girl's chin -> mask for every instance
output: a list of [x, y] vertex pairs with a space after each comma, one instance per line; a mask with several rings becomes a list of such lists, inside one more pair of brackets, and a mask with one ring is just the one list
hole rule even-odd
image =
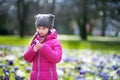
[[40, 34], [40, 36], [45, 36], [42, 34]]

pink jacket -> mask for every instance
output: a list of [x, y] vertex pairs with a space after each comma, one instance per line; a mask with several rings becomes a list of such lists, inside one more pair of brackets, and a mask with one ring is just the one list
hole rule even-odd
[[[52, 29], [50, 34], [46, 36], [48, 37], [46, 39], [44, 43], [43, 41], [43, 45], [42, 48], [40, 48], [38, 52], [34, 52], [33, 48], [35, 44], [34, 44], [28, 48], [29, 49], [25, 52], [24, 57], [25, 60], [30, 63], [32, 62], [33, 63], [32, 66], [32, 70], [30, 76], [30, 80], [58, 80], [58, 78], [56, 70], [56, 63], [60, 62], [62, 57], [62, 48], [60, 43], [57, 39], [57, 31], [56, 33], [55, 29]], [[40, 39], [40, 37], [41, 36], [37, 35], [36, 39]]]

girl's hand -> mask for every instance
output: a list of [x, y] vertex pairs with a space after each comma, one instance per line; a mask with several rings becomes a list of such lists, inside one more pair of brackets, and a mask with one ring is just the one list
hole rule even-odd
[[34, 51], [37, 52], [42, 46], [42, 44], [40, 43], [36, 43], [36, 45], [34, 47]]

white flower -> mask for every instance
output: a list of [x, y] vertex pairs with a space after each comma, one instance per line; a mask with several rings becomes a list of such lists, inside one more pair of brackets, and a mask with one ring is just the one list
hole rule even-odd
[[18, 75], [21, 77], [24, 77], [25, 75], [25, 73], [23, 71], [19, 70], [17, 70], [16, 73]]

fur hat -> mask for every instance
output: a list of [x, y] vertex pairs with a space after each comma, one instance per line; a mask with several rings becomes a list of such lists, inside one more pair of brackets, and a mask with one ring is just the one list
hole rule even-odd
[[37, 27], [41, 26], [46, 27], [50, 29], [53, 28], [54, 24], [54, 20], [55, 16], [51, 14], [38, 14], [36, 15], [35, 16], [35, 21], [36, 19], [35, 24], [36, 28]]

